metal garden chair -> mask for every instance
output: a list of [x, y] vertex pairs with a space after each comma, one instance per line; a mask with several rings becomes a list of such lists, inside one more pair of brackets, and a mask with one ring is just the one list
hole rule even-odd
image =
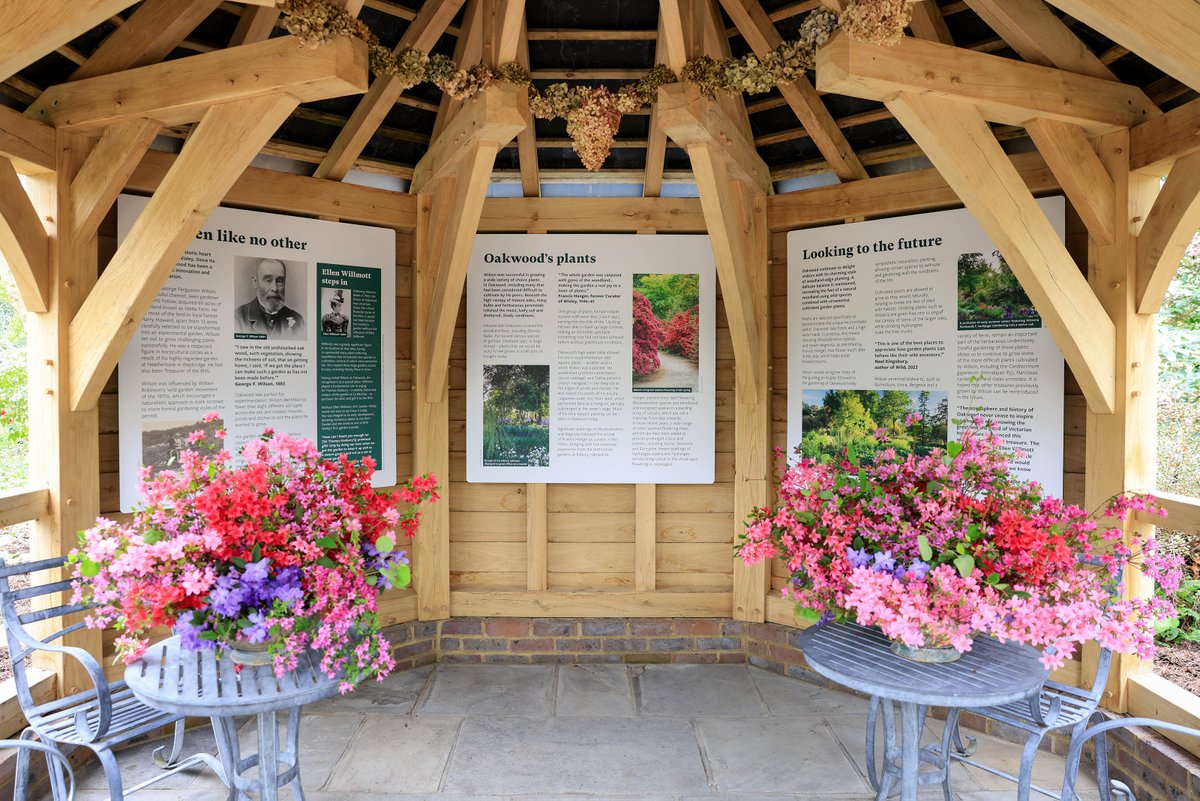
[[26, 750], [38, 751], [45, 754], [48, 763], [54, 764], [55, 768], [51, 773], [57, 773], [59, 780], [63, 782], [66, 790], [65, 801], [73, 801], [75, 793], [75, 777], [70, 761], [59, 751], [53, 747], [29, 740], [16, 740], [2, 739], [0, 743], [0, 748], [20, 748], [23, 755]]
[[[85, 605], [49, 601], [50, 607], [19, 613], [16, 602], [71, 591], [69, 580], [11, 590], [9, 578], [60, 568], [65, 564], [65, 556], [27, 564], [7, 565], [0, 558], [0, 603], [19, 702], [29, 725], [20, 737], [27, 745], [36, 736], [44, 747], [34, 749], [57, 751], [59, 757], [46, 757], [55, 801], [68, 801], [74, 781], [67, 783], [59, 758], [79, 745], [93, 751], [105, 770], [111, 801], [122, 801], [125, 792], [113, 748], [174, 723], [174, 735], [169, 754], [164, 757], [165, 746], [154, 751], [154, 761], [164, 772], [129, 789], [130, 794], [191, 765], [212, 763], [211, 754], [197, 754], [182, 760], [184, 717], [154, 709], [138, 701], [122, 681], [108, 682], [100, 663], [84, 649], [55, 643], [65, 635], [85, 627], [79, 613], [86, 610]], [[93, 687], [65, 697], [38, 704], [33, 697], [25, 664], [26, 658], [36, 651], [59, 653], [78, 660], [90, 676]], [[29, 752], [23, 748], [18, 755], [15, 797], [24, 800], [28, 784]], [[50, 629], [58, 623], [57, 629], [34, 635], [25, 626], [38, 622]], [[71, 614], [81, 619], [68, 625], [66, 619]]]
[[[1076, 797], [1075, 784], [1084, 746], [1089, 739], [1098, 738], [1096, 744], [1098, 755], [1106, 738], [1102, 736], [1111, 730], [1119, 728], [1141, 726], [1173, 731], [1200, 738], [1200, 729], [1148, 718], [1118, 718], [1112, 720], [1104, 721], [1090, 727], [1078, 737], [1073, 736], [1066, 760], [1064, 781], [1060, 797], [1061, 801], [1072, 801]], [[1111, 780], [1111, 789], [1107, 773], [1107, 763], [1103, 763], [1103, 770], [1098, 756], [1097, 761], [1097, 780], [1100, 785], [1102, 798], [1114, 794], [1122, 801], [1136, 801], [1133, 791], [1125, 784], [1116, 780]]]
[[[1032, 784], [1033, 764], [1042, 740], [1051, 731], [1069, 729], [1072, 743], [1081, 737], [1090, 724], [1104, 719], [1097, 709], [1105, 688], [1112, 655], [1108, 649], [1102, 648], [1093, 680], [1087, 690], [1052, 681], [1045, 682], [1040, 692], [1024, 700], [996, 707], [972, 708], [970, 712], [1026, 732], [1019, 775], [1014, 775], [973, 759], [977, 746], [976, 739], [967, 735], [965, 746], [956, 723], [953, 731], [950, 757], [980, 769], [1017, 782], [1017, 801], [1028, 801], [1031, 791], [1056, 799], [1060, 797], [1059, 793]], [[1096, 758], [1101, 801], [1111, 801], [1107, 783], [1107, 753], [1104, 739], [1096, 742]]]

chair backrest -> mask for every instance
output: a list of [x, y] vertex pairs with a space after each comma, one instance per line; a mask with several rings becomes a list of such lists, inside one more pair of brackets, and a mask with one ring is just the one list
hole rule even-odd
[[[71, 579], [65, 579], [43, 584], [33, 584], [34, 574], [63, 567], [67, 557], [55, 557], [30, 563], [8, 564], [0, 558], [0, 605], [14, 678], [22, 710], [36, 709], [24, 660], [33, 652], [35, 644], [50, 644], [70, 633], [86, 627], [83, 620], [64, 625], [63, 618], [88, 609], [84, 604], [58, 603], [57, 597], [44, 607], [18, 613], [18, 602], [71, 591]], [[11, 579], [22, 575], [30, 577], [30, 586], [12, 589]], [[37, 628], [37, 635], [30, 631], [29, 624], [44, 623]]]

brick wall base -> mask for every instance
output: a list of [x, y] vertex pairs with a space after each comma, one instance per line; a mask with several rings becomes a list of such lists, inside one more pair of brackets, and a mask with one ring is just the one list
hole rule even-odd
[[[601, 663], [748, 664], [821, 686], [844, 690], [808, 668], [798, 641], [800, 630], [772, 623], [749, 624], [721, 618], [633, 618], [629, 619], [561, 618], [455, 618], [443, 621], [411, 622], [391, 627], [384, 632], [393, 644], [398, 671], [436, 662], [456, 664], [550, 664]], [[1111, 776], [1133, 787], [1138, 801], [1192, 801], [1200, 797], [1200, 760], [1149, 729], [1121, 729], [1107, 735]], [[965, 711], [960, 718], [965, 727], [1017, 742], [1023, 741], [1023, 733]], [[1041, 747], [1061, 756], [1066, 754], [1070, 738], [1053, 734], [1044, 740]], [[1090, 746], [1085, 761], [1088, 770], [1094, 769]]]

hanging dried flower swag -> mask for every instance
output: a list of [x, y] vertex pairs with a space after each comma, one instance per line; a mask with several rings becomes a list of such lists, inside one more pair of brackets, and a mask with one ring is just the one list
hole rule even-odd
[[[428, 81], [456, 100], [466, 100], [496, 81], [528, 87], [530, 111], [537, 119], [565, 119], [574, 150], [589, 171], [598, 171], [608, 157], [623, 116], [655, 102], [659, 86], [677, 81], [675, 74], [663, 64], [656, 65], [643, 78], [613, 91], [604, 86], [573, 86], [557, 82], [539, 90], [527, 69], [513, 62], [493, 68], [483, 64], [463, 68], [447, 57], [409, 48], [395, 52], [383, 45], [363, 22], [327, 0], [281, 0], [285, 28], [307, 47], [318, 47], [340, 36], [352, 36], [368, 43], [369, 69], [377, 76], [394, 76], [403, 90]], [[703, 55], [684, 64], [678, 79], [693, 84], [709, 98], [720, 92], [732, 95], [766, 93], [781, 83], [798, 80], [815, 65], [816, 52], [840, 26], [854, 40], [886, 45], [897, 45], [911, 19], [911, 0], [848, 0], [841, 16], [823, 6], [811, 11], [802, 23], [797, 38], [785, 41], [762, 58], [753, 54], [719, 60]]]

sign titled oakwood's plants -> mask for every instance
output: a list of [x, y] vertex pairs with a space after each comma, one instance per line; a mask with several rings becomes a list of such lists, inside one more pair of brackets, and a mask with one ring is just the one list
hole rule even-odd
[[713, 481], [715, 384], [715, 267], [708, 239], [702, 236], [558, 235], [479, 235], [468, 273], [467, 426], [467, 481], [590, 483], [709, 483]]
[[[257, 437], [265, 427], [312, 439], [327, 456], [371, 457], [379, 467], [372, 479], [375, 486], [390, 486], [396, 482], [395, 343], [395, 234], [389, 230], [232, 209], [216, 209], [174, 268], [119, 363], [121, 508], [127, 512], [137, 500], [138, 468], [144, 464], [154, 471], [176, 467], [193, 431], [227, 430], [230, 442], [243, 443]], [[126, 237], [147, 199], [122, 195], [118, 204], [118, 235]], [[203, 420], [210, 410], [219, 413], [216, 421]]]

